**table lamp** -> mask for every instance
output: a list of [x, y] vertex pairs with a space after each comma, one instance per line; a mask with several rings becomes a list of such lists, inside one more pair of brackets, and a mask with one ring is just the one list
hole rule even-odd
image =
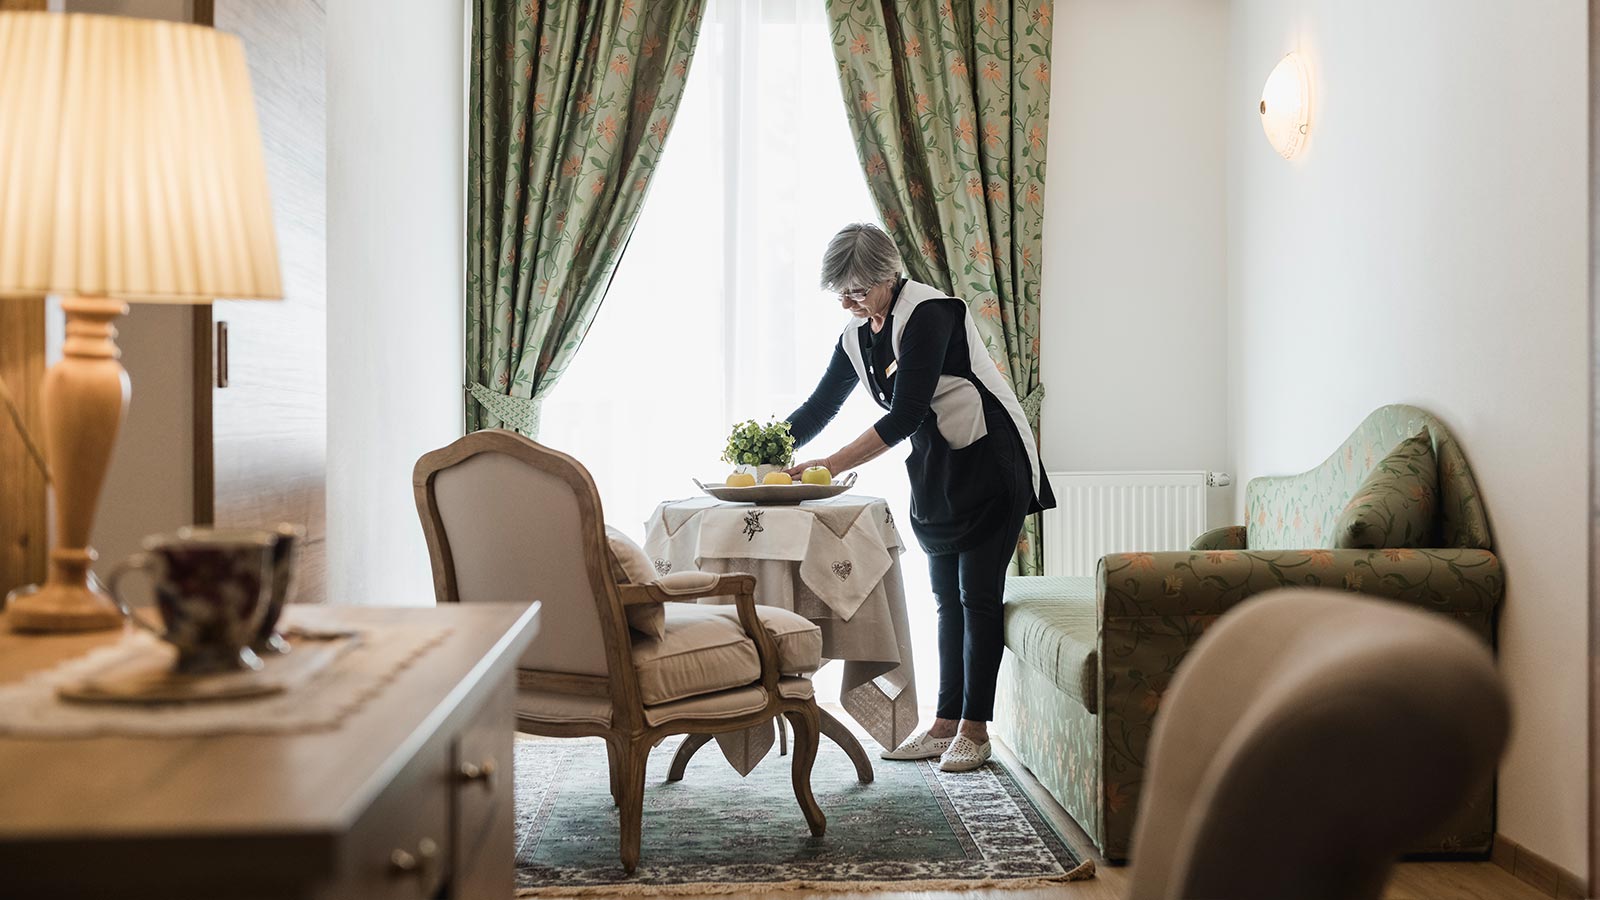
[[115, 341], [114, 321], [127, 311], [126, 302], [209, 303], [214, 297], [280, 299], [282, 291], [261, 142], [242, 45], [236, 37], [201, 26], [118, 17], [47, 13], [0, 13], [0, 298], [60, 294], [67, 324], [62, 359], [47, 372], [41, 388], [43, 426], [55, 502], [54, 538], [45, 584], [16, 593], [7, 606], [10, 625], [18, 631], [86, 631], [120, 626], [119, 608], [88, 579], [96, 554], [89, 545], [96, 508], [130, 389]]

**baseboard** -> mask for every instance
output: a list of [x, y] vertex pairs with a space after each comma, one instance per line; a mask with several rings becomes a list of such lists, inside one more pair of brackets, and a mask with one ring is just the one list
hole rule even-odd
[[1583, 880], [1545, 858], [1501, 834], [1496, 833], [1489, 860], [1523, 882], [1557, 900], [1583, 900], [1588, 897], [1587, 888]]

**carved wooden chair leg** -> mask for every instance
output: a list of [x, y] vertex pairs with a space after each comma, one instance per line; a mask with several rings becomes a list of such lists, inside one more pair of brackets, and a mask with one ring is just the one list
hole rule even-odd
[[666, 778], [666, 782], [673, 782], [680, 781], [684, 776], [688, 763], [699, 749], [712, 740], [712, 736], [708, 734], [693, 734], [685, 736], [675, 753]]
[[623, 752], [616, 742], [607, 739], [606, 743], [607, 749], [610, 792], [613, 798], [614, 804], [621, 804], [621, 759]]
[[642, 815], [646, 770], [650, 746], [640, 741], [628, 743], [620, 761], [621, 789], [622, 796], [619, 802], [620, 836], [620, 856], [623, 867], [630, 875], [637, 866], [640, 855], [642, 824]]
[[795, 728], [795, 745], [791, 765], [794, 792], [813, 835], [821, 836], [825, 833], [826, 819], [812, 792], [811, 776], [820, 741], [820, 711], [813, 700], [796, 709], [789, 710], [785, 714]]
[[776, 720], [776, 724], [780, 756], [788, 755], [787, 725], [784, 716], [779, 716]]

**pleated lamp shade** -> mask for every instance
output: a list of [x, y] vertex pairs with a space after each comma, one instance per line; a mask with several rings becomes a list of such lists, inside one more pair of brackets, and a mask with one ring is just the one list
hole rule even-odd
[[74, 295], [111, 297], [129, 301], [203, 303], [215, 298], [279, 298], [283, 294], [258, 125], [243, 50], [238, 38], [206, 27], [132, 18], [54, 13], [0, 13], [0, 296]]

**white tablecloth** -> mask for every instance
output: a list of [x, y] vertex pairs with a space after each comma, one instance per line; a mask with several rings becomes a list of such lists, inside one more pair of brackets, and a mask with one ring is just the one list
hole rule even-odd
[[[899, 557], [903, 545], [893, 517], [884, 499], [846, 494], [833, 499], [790, 506], [752, 506], [703, 497], [660, 503], [647, 523], [646, 551], [662, 575], [673, 571], [748, 572], [757, 576], [756, 603], [793, 610], [822, 627], [824, 659], [844, 661], [840, 704], [880, 745], [894, 747], [911, 735], [918, 720], [912, 648]], [[771, 745], [759, 735], [750, 736], [755, 745], [736, 749], [730, 741], [718, 740], [731, 763], [745, 772]]]

